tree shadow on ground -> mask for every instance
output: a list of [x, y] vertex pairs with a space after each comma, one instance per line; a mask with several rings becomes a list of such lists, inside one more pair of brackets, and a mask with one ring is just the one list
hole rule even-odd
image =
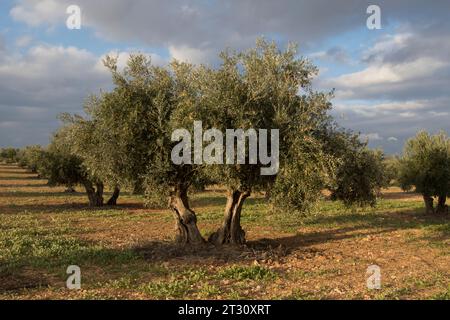
[[9, 292], [14, 292], [20, 290], [28, 290], [35, 289], [48, 286], [50, 283], [47, 278], [47, 274], [40, 272], [36, 272], [33, 274], [22, 274], [20, 273], [16, 274], [0, 273], [0, 291], [4, 293]]
[[0, 192], [0, 197], [7, 197], [24, 198], [28, 198], [49, 197], [75, 197], [86, 196], [84, 195], [86, 194], [77, 192], [73, 193], [61, 192], [33, 192], [21, 191], [17, 192], [13, 191], [10, 192], [6, 191], [2, 191], [4, 192]]
[[253, 241], [249, 241], [248, 245], [256, 249], [259, 248], [263, 249], [267, 247], [272, 247], [282, 246], [290, 250], [309, 247], [313, 245], [342, 240], [378, 235], [391, 232], [396, 229], [386, 228], [374, 231], [369, 231], [367, 230], [361, 231], [361, 227], [347, 227], [337, 229], [314, 232], [300, 233], [290, 236], [271, 239], [267, 238], [260, 239]]
[[204, 245], [195, 247], [187, 246], [168, 241], [151, 241], [140, 245], [133, 248], [140, 256], [149, 261], [156, 262], [163, 262], [173, 260], [183, 261], [183, 263], [200, 263], [208, 261], [214, 261], [220, 263], [233, 263], [252, 262], [256, 260], [267, 259], [278, 260], [288, 255], [292, 252], [301, 249], [310, 250], [312, 245], [333, 241], [377, 235], [393, 231], [390, 229], [385, 229], [376, 231], [356, 232], [359, 228], [344, 228], [335, 230], [319, 232], [305, 233], [270, 239], [261, 239], [249, 241], [244, 245], [238, 246], [229, 245], [217, 246], [208, 243]]
[[23, 177], [18, 176], [4, 177], [0, 177], [0, 181], [16, 181], [20, 180], [24, 181], [29, 180], [44, 180], [46, 179], [39, 178], [35, 176], [24, 175]]
[[49, 187], [48, 184], [0, 184], [0, 188], [40, 188]]
[[[145, 258], [152, 261], [164, 261], [178, 259], [200, 262], [205, 259], [211, 259], [223, 262], [239, 262], [243, 260], [253, 261], [262, 258], [278, 259], [296, 250], [312, 250], [312, 246], [329, 242], [361, 238], [386, 234], [397, 230], [420, 229], [430, 227], [441, 231], [441, 237], [430, 235], [430, 240], [435, 239], [445, 240], [450, 231], [450, 216], [428, 216], [423, 214], [421, 210], [408, 210], [403, 212], [376, 214], [365, 214], [351, 213], [332, 216], [319, 216], [312, 220], [312, 224], [323, 225], [325, 229], [308, 232], [297, 232], [297, 234], [267, 239], [263, 238], [249, 241], [243, 246], [224, 246], [216, 247], [210, 244], [203, 246], [195, 247], [183, 246], [172, 242], [154, 241], [149, 242], [133, 248]], [[339, 225], [331, 227], [327, 225], [336, 223]]]
[[317, 216], [308, 221], [306, 225], [314, 225], [321, 226], [336, 225], [355, 224], [362, 228], [386, 228], [402, 230], [427, 226], [439, 225], [445, 223], [450, 223], [450, 214], [437, 215], [426, 215], [423, 209], [410, 209], [396, 212], [381, 212], [364, 214], [351, 212], [342, 214]]
[[16, 205], [12, 204], [4, 206], [0, 206], [0, 213], [3, 213], [2, 207], [9, 211], [7, 213], [13, 214], [24, 211], [33, 213], [34, 212], [42, 212], [55, 213], [71, 211], [86, 211], [86, 213], [89, 213], [101, 211], [118, 211], [135, 210], [146, 209], [143, 204], [139, 203], [133, 203], [119, 204], [115, 206], [90, 207], [87, 202], [85, 203], [70, 203], [48, 204], [20, 204]]
[[402, 200], [414, 198], [418, 198], [417, 197], [421, 198], [423, 197], [419, 194], [414, 192], [407, 192], [399, 191], [397, 192], [393, 192], [383, 193], [381, 197], [382, 199], [389, 200]]
[[21, 175], [25, 175], [29, 176], [32, 175], [36, 176], [37, 174], [27, 171], [19, 170], [21, 169], [11, 170], [2, 170], [3, 168], [1, 169], [0, 170], [0, 174], [8, 174]]

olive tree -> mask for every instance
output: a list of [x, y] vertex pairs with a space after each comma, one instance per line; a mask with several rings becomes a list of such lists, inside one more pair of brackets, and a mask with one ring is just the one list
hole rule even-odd
[[106, 186], [113, 190], [112, 195], [105, 205], [111, 206], [116, 205], [120, 194], [120, 189], [118, 181], [113, 173], [112, 168], [115, 164], [113, 156], [115, 152], [108, 153], [108, 149], [116, 140], [112, 139], [108, 134], [109, 132], [95, 122], [76, 115], [72, 116], [68, 114], [63, 114], [59, 116], [66, 124], [71, 138], [70, 151], [71, 153], [82, 160], [83, 166], [89, 175], [94, 177], [101, 182], [103, 186], [99, 185], [96, 189], [102, 189]]
[[378, 197], [382, 188], [389, 186], [389, 181], [383, 161], [384, 157], [382, 152], [378, 150], [371, 150], [366, 147], [362, 147], [355, 150], [348, 150], [345, 156], [337, 167], [333, 186], [330, 188], [332, 192], [331, 198], [335, 200], [342, 200], [346, 206], [354, 205], [365, 206], [367, 205], [375, 206]]
[[37, 173], [39, 168], [42, 164], [44, 153], [44, 149], [39, 145], [36, 145], [32, 146], [27, 146], [19, 151], [18, 155], [19, 159], [19, 163], [18, 161], [19, 166], [24, 167], [22, 168], [27, 168], [33, 173]]
[[[398, 180], [401, 186], [405, 190], [410, 190], [415, 188], [416, 192], [421, 193], [423, 197], [427, 214], [449, 212], [445, 202], [450, 192], [450, 140], [444, 132], [435, 135], [431, 135], [426, 132], [421, 131], [413, 138], [406, 142], [403, 153], [399, 160], [398, 169]], [[437, 207], [434, 206], [434, 198], [437, 198]]]
[[[317, 199], [328, 175], [327, 171], [332, 167], [332, 157], [324, 153], [321, 141], [316, 132], [321, 125], [329, 120], [326, 114], [330, 108], [329, 95], [311, 91], [311, 81], [317, 70], [306, 58], [298, 58], [297, 46], [291, 45], [284, 51], [280, 51], [274, 43], [270, 43], [260, 39], [254, 49], [242, 52], [225, 51], [220, 55], [222, 62], [218, 68], [204, 67], [197, 68], [193, 82], [198, 93], [195, 103], [187, 105], [177, 111], [177, 116], [185, 128], [193, 128], [195, 121], [201, 121], [203, 129], [212, 129], [204, 139], [212, 143], [205, 150], [204, 156], [214, 160], [196, 166], [201, 173], [225, 187], [227, 199], [223, 224], [208, 240], [217, 244], [241, 244], [245, 242], [245, 233], [240, 223], [242, 210], [245, 201], [255, 191], [271, 190], [271, 201], [278, 206], [294, 210], [305, 211]], [[265, 161], [257, 160], [247, 152], [240, 154], [239, 143], [245, 145], [244, 151], [258, 140], [268, 151], [265, 156], [274, 161], [269, 164]], [[228, 148], [231, 141], [233, 151], [225, 156], [219, 154]], [[228, 136], [224, 139], [220, 134], [226, 132]], [[269, 174], [262, 174], [263, 170], [268, 170]], [[264, 135], [262, 130], [267, 130]]]
[[71, 133], [72, 127], [67, 125], [60, 128], [54, 135], [50, 144], [47, 149], [43, 154], [42, 164], [38, 168], [38, 173], [44, 178], [48, 179], [48, 184], [52, 186], [63, 185], [70, 189], [79, 184], [83, 185], [89, 200], [89, 205], [93, 207], [98, 207], [103, 206], [104, 202], [103, 194], [104, 190], [104, 183], [96, 177], [90, 174], [84, 165], [81, 158], [73, 154], [71, 148], [73, 143]]
[[103, 62], [112, 75], [114, 88], [89, 99], [85, 107], [87, 117], [72, 117], [70, 121], [74, 126], [73, 134], [75, 142], [74, 153], [82, 158], [89, 172], [102, 179], [120, 186], [146, 189], [146, 202], [150, 204], [168, 204], [176, 221], [177, 241], [186, 244], [196, 244], [205, 242], [196, 225], [197, 219], [195, 213], [190, 207], [188, 196], [189, 187], [199, 181], [197, 171], [190, 165], [178, 166], [171, 162], [171, 150], [175, 144], [172, 140], [172, 132], [180, 126], [177, 119], [174, 115], [176, 110], [192, 103], [197, 95], [192, 89], [192, 66], [175, 62], [169, 66], [163, 67], [153, 66], [149, 58], [141, 54], [130, 55], [126, 66], [122, 71], [117, 67], [117, 57], [107, 57]]
[[[349, 203], [374, 203], [377, 193], [383, 184], [383, 170], [380, 164], [382, 156], [366, 149], [364, 144], [359, 142], [359, 137], [337, 126], [330, 115], [332, 93], [315, 92], [310, 85], [318, 70], [306, 59], [298, 56], [296, 45], [290, 45], [283, 52], [275, 44], [259, 39], [255, 48], [242, 52], [225, 51], [221, 55], [222, 63], [218, 68], [199, 67], [192, 81], [198, 94], [195, 102], [177, 110], [178, 116], [185, 127], [195, 127], [195, 121], [201, 121], [203, 129], [212, 129], [203, 138], [211, 144], [206, 147], [203, 156], [214, 160], [197, 166], [202, 174], [226, 187], [227, 200], [222, 226], [208, 239], [215, 244], [241, 244], [245, 242], [245, 233], [240, 223], [243, 205], [253, 191], [266, 191], [274, 210], [292, 213], [308, 213], [322, 196], [322, 189], [331, 186], [340, 186], [334, 192], [336, 197]], [[240, 154], [237, 147], [240, 143], [249, 148], [259, 140], [258, 151], [265, 144], [270, 153], [265, 158], [278, 161], [269, 175], [262, 174], [262, 170], [267, 170], [267, 161], [254, 159], [249, 153]], [[342, 188], [344, 173], [353, 169], [349, 156], [358, 161], [360, 178], [353, 179], [350, 188], [360, 189], [356, 194]], [[228, 150], [230, 140], [232, 144], [231, 162], [227, 152], [225, 159], [217, 156], [220, 151]], [[228, 132], [224, 140], [219, 132]], [[274, 130], [279, 137], [272, 140]], [[264, 129], [268, 130], [265, 136], [261, 134]]]

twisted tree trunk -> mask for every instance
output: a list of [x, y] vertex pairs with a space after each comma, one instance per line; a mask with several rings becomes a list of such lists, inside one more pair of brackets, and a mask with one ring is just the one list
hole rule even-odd
[[176, 223], [176, 233], [177, 231], [176, 240], [178, 243], [196, 245], [203, 244], [205, 241], [201, 235], [196, 223], [197, 223], [196, 215], [194, 211], [190, 209], [189, 205], [187, 192], [188, 188], [183, 185], [178, 185], [172, 193], [169, 200], [169, 206], [173, 213]]
[[82, 182], [84, 186], [89, 200], [89, 206], [94, 207], [99, 207], [103, 206], [103, 193], [104, 187], [103, 183], [96, 183], [94, 188], [94, 184], [90, 181], [86, 180]]
[[113, 206], [117, 205], [117, 200], [119, 197], [120, 193], [120, 189], [117, 185], [114, 189], [113, 193], [110, 199], [108, 200], [107, 205], [109, 206]]
[[228, 190], [227, 195], [227, 203], [225, 209], [224, 221], [222, 227], [210, 236], [208, 240], [213, 243], [217, 245], [230, 244], [235, 244], [239, 245], [245, 243], [245, 232], [242, 228], [240, 222], [242, 208], [245, 201], [251, 194], [249, 191]]
[[428, 195], [423, 195], [424, 202], [425, 204], [425, 208], [426, 214], [434, 214], [435, 212], [434, 205], [434, 201], [432, 197]]
[[142, 178], [137, 178], [135, 182], [133, 188], [132, 194], [135, 195], [144, 195], [145, 191], [144, 184], [144, 182]]
[[436, 213], [439, 214], [444, 214], [448, 213], [448, 207], [446, 204], [446, 199], [447, 199], [446, 195], [442, 195], [438, 197], [438, 204], [436, 209]]

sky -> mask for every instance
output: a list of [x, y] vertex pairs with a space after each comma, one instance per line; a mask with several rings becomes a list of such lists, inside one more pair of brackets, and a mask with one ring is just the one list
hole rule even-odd
[[[60, 125], [56, 115], [63, 112], [82, 113], [84, 100], [91, 94], [111, 88], [110, 76], [101, 63], [106, 54], [119, 55], [119, 64], [123, 66], [130, 53], [139, 52], [151, 55], [153, 64], [164, 65], [172, 59], [213, 65], [218, 63], [217, 53], [226, 48], [245, 49], [254, 46], [256, 39], [261, 36], [275, 41], [282, 47], [293, 41], [299, 45], [301, 55], [310, 58], [320, 71], [313, 84], [315, 90], [328, 91], [335, 90], [333, 115], [339, 124], [362, 134], [372, 148], [381, 148], [388, 154], [400, 153], [405, 141], [419, 130], [434, 132], [450, 130], [450, 0], [386, 0], [370, 1], [360, 0], [189, 0], [0, 0], [0, 147], [12, 146], [17, 147], [34, 144], [47, 145], [52, 132]], [[81, 29], [69, 29], [66, 24], [69, 14], [65, 12], [71, 4], [81, 7]], [[375, 3], [381, 10], [381, 29], [369, 29], [367, 8]]]

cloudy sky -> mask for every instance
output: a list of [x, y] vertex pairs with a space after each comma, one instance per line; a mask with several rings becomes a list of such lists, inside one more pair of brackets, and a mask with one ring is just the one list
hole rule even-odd
[[[123, 64], [130, 52], [143, 52], [152, 56], [154, 64], [164, 64], [172, 58], [198, 63], [216, 64], [217, 52], [227, 47], [243, 49], [253, 45], [257, 37], [262, 36], [276, 41], [282, 46], [291, 41], [299, 43], [302, 55], [309, 56], [320, 69], [320, 74], [314, 84], [317, 89], [329, 91], [335, 87], [334, 114], [339, 123], [361, 133], [368, 138], [372, 147], [381, 147], [388, 153], [400, 152], [404, 141], [418, 130], [425, 129], [433, 132], [450, 129], [450, 1], [402, 0], [376, 1], [354, 0], [195, 0], [133, 0], [0, 0], [0, 147], [34, 144], [47, 144], [50, 133], [58, 127], [57, 114], [64, 112], [81, 112], [84, 99], [90, 94], [111, 87], [110, 78], [101, 63], [102, 57], [111, 52], [118, 53]], [[369, 16], [366, 11], [370, 4], [377, 4], [381, 9], [382, 30], [369, 30], [365, 22]], [[82, 30], [69, 30], [66, 25], [68, 6], [76, 4], [81, 8]]]

